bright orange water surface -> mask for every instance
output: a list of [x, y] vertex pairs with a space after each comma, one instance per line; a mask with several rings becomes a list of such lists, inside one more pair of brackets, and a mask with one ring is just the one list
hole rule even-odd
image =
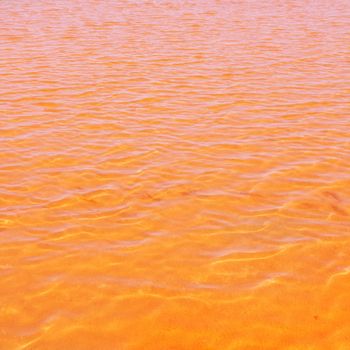
[[35, 0], [0, 1], [0, 225], [0, 349], [83, 349], [160, 350], [293, 349], [350, 349], [350, 50], [350, 4], [348, 0], [191, 1]]

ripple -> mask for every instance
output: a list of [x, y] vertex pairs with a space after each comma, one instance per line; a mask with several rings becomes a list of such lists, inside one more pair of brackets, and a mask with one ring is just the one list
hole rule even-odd
[[323, 348], [348, 348], [350, 198], [349, 167], [349, 53], [346, 47], [349, 29], [350, 2], [344, 0], [308, 2], [280, 1], [151, 1], [19, 1], [0, 1], [0, 80], [0, 262], [1, 286], [0, 349], [98, 348], [163, 349]]

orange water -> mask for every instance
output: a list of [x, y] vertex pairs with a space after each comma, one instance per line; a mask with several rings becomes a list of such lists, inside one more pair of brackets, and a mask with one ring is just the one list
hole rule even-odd
[[0, 349], [198, 350], [207, 349], [350, 349], [350, 50], [350, 4], [348, 0], [191, 1], [41, 0], [0, 1], [0, 276]]

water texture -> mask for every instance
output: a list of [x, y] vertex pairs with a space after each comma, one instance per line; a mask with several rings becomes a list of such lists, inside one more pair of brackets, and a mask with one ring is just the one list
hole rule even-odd
[[192, 1], [0, 0], [0, 349], [148, 350], [305, 349], [350, 349], [350, 49], [350, 2], [346, 0]]

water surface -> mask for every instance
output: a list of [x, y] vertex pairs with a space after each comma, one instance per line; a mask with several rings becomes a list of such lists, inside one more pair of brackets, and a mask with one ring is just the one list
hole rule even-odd
[[194, 1], [1, 0], [0, 9], [0, 349], [133, 349], [201, 349], [350, 349], [350, 127], [349, 82], [350, 4], [348, 0]]

